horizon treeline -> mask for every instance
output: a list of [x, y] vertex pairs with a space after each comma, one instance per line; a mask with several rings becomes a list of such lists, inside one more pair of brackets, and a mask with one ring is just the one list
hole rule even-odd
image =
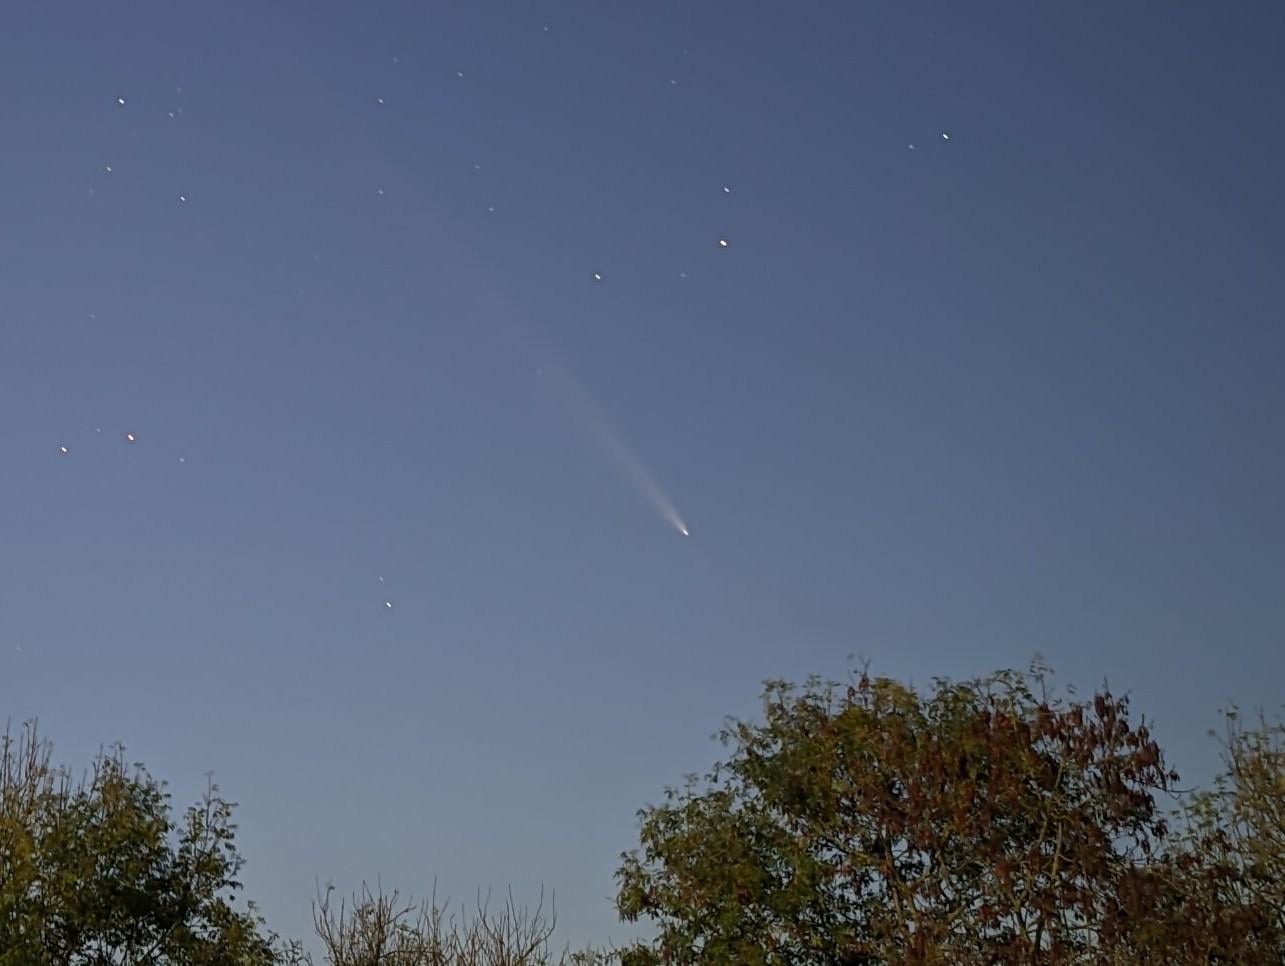
[[727, 720], [719, 736], [726, 753], [704, 776], [690, 776], [638, 811], [639, 841], [622, 853], [614, 882], [621, 921], [650, 923], [653, 936], [617, 949], [555, 947], [556, 908], [542, 896], [529, 908], [507, 893], [497, 910], [482, 898], [457, 913], [432, 896], [419, 902], [363, 884], [346, 899], [328, 885], [311, 900], [317, 956], [296, 939], [279, 936], [242, 891], [233, 805], [212, 781], [200, 801], [176, 814], [165, 786], [116, 746], [98, 756], [81, 778], [53, 764], [53, 748], [32, 722], [0, 736], [0, 966], [196, 966], [572, 966], [689, 964], [847, 966], [870, 964], [1285, 964], [1285, 725], [1260, 713], [1248, 720], [1236, 707], [1221, 712], [1222, 770], [1208, 787], [1185, 791], [1146, 719], [1104, 686], [1085, 699], [1053, 685], [1051, 673], [1038, 661], [1026, 672], [1002, 671], [960, 683], [940, 678], [923, 690], [861, 670], [845, 681], [766, 682], [758, 721]]

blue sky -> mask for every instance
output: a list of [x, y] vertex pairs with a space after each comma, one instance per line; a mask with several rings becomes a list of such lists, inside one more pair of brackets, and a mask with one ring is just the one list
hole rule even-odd
[[[0, 39], [0, 711], [17, 722], [37, 715], [63, 760], [77, 766], [115, 739], [191, 801], [211, 769], [239, 809], [249, 889], [279, 931], [304, 936], [316, 879], [351, 890], [365, 877], [413, 893], [556, 889], [565, 939], [624, 938], [609, 902], [618, 853], [636, 842], [635, 810], [720, 753], [707, 739], [726, 714], [753, 714], [764, 677], [843, 676], [854, 653], [894, 677], [970, 676], [1044, 655], [1068, 682], [1131, 689], [1182, 772], [1206, 777], [1215, 755], [1204, 734], [1226, 699], [1277, 707], [1285, 674], [1285, 342], [1282, 306], [1285, 15], [1273, 4], [160, 4], [10, 4]], [[679, 537], [585, 421], [598, 412], [691, 525]]]

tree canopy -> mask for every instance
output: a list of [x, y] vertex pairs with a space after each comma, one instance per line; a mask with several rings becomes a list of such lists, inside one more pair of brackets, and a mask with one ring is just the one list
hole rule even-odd
[[[627, 952], [626, 963], [740, 964], [1283, 962], [1280, 894], [1280, 747], [1234, 732], [1229, 747], [1234, 768], [1220, 792], [1195, 799], [1177, 835], [1171, 829], [1176, 781], [1145, 721], [1132, 722], [1128, 700], [1104, 689], [1085, 702], [1050, 693], [1046, 671], [1038, 667], [1027, 674], [1005, 672], [961, 684], [938, 679], [925, 695], [893, 680], [862, 675], [846, 686], [811, 679], [801, 689], [785, 682], [768, 683], [762, 723], [731, 721], [721, 734], [730, 758], [641, 812], [640, 848], [622, 857], [617, 904], [623, 919], [654, 921], [658, 937]], [[1267, 823], [1279, 835], [1274, 844], [1259, 827]]]
[[[846, 683], [769, 681], [759, 721], [729, 720], [719, 736], [730, 753], [703, 777], [693, 776], [640, 813], [639, 847], [621, 855], [616, 906], [623, 921], [651, 923], [653, 937], [622, 949], [576, 952], [551, 946], [555, 917], [508, 902], [496, 914], [484, 902], [458, 919], [434, 899], [418, 904], [365, 888], [348, 903], [324, 889], [312, 906], [321, 962], [330, 966], [710, 966], [872, 966], [876, 964], [1285, 964], [1285, 725], [1225, 712], [1222, 773], [1208, 789], [1181, 790], [1149, 723], [1106, 687], [1084, 699], [1052, 689], [1048, 672], [1038, 664], [1026, 673], [1005, 671], [962, 683], [939, 679], [923, 690], [862, 672]], [[211, 781], [202, 799], [176, 817], [165, 787], [117, 749], [99, 756], [81, 781], [50, 765], [50, 747], [31, 726], [0, 736], [0, 966], [313, 966], [313, 957], [269, 931], [253, 903], [241, 901], [233, 808]]]
[[231, 805], [211, 782], [203, 799], [177, 819], [171, 814], [169, 793], [140, 766], [127, 766], [121, 749], [99, 756], [85, 778], [75, 783], [68, 772], [50, 766], [50, 748], [30, 725], [14, 737], [7, 729], [0, 741], [0, 966], [130, 966], [134, 964], [222, 966], [258, 966], [274, 962], [282, 952], [251, 904], [239, 912], [232, 903], [243, 861], [236, 848]]

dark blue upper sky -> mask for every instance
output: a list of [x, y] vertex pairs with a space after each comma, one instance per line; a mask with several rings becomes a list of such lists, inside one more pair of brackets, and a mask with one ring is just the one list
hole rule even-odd
[[[1181, 771], [1205, 777], [1215, 756], [1204, 734], [1224, 701], [1278, 705], [1285, 673], [1285, 270], [1285, 15], [1276, 3], [835, 4], [11, 3], [0, 28], [0, 713], [39, 718], [64, 760], [77, 765], [117, 738], [188, 802], [210, 768], [240, 809], [248, 885], [277, 929], [304, 935], [316, 878], [467, 896], [477, 887], [556, 888], [566, 939], [621, 938], [609, 901], [618, 853], [636, 841], [635, 809], [720, 753], [707, 739], [725, 714], [753, 714], [764, 677], [843, 676], [853, 652], [890, 676], [968, 676], [1044, 655], [1067, 681], [1132, 689]], [[671, 499], [692, 529], [685, 540], [658, 514], [654, 499]]]

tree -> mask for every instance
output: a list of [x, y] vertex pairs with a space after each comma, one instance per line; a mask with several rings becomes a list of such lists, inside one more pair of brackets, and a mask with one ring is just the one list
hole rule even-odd
[[667, 791], [662, 804], [641, 810], [640, 850], [622, 855], [617, 905], [624, 920], [653, 919], [659, 935], [625, 954], [625, 964], [739, 964], [1280, 962], [1285, 946], [1261, 899], [1247, 891], [1240, 867], [1220, 855], [1199, 851], [1218, 823], [1189, 832], [1170, 847], [1169, 821], [1157, 798], [1177, 782], [1145, 722], [1130, 723], [1128, 700], [1104, 690], [1084, 702], [1049, 694], [1047, 672], [1037, 665], [1027, 674], [1004, 672], [961, 684], [938, 679], [926, 695], [892, 680], [862, 675], [847, 687], [811, 679], [801, 689], [780, 680], [766, 686], [763, 724], [731, 720], [719, 737], [733, 752], [704, 778]]
[[1171, 948], [1180, 943], [1186, 961], [1234, 963], [1285, 963], [1285, 726], [1260, 716], [1256, 727], [1246, 728], [1239, 711], [1233, 708], [1225, 714], [1225, 730], [1222, 738], [1224, 769], [1211, 789], [1194, 791], [1183, 803], [1181, 832], [1157, 865], [1132, 871], [1123, 900], [1142, 924], [1134, 933], [1143, 940], [1139, 947]]
[[434, 897], [419, 904], [401, 901], [397, 892], [370, 891], [364, 884], [360, 896], [354, 895], [351, 908], [341, 899], [337, 908], [332, 901], [332, 887], [321, 892], [313, 907], [315, 929], [324, 947], [323, 954], [327, 966], [599, 966], [607, 963], [606, 955], [589, 952], [555, 954], [549, 942], [556, 925], [556, 912], [544, 917], [543, 896], [533, 912], [516, 905], [511, 893], [499, 913], [492, 913], [480, 896], [473, 915], [458, 921]]
[[1218, 820], [1217, 827], [1224, 833], [1238, 868], [1243, 874], [1247, 890], [1268, 909], [1276, 930], [1285, 933], [1285, 721], [1270, 722], [1260, 714], [1256, 728], [1245, 728], [1239, 711], [1234, 708], [1226, 713], [1226, 727], [1223, 742], [1225, 771], [1210, 794], [1200, 801], [1211, 803]]
[[130, 966], [134, 964], [222, 966], [260, 966], [285, 960], [288, 953], [264, 927], [252, 903], [242, 912], [232, 906], [243, 861], [236, 848], [232, 808], [211, 782], [202, 800], [176, 821], [171, 814], [169, 793], [139, 765], [127, 766], [122, 747], [98, 757], [87, 776], [74, 784], [68, 771], [51, 767], [51, 748], [30, 724], [15, 738], [7, 728], [0, 742], [0, 966], [80, 966]]

